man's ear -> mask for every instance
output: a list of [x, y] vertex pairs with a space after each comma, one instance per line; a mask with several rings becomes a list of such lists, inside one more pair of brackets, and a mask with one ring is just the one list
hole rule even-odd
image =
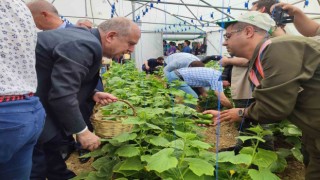
[[265, 13], [269, 13], [267, 12], [266, 11], [266, 7], [261, 7], [260, 10], [260, 12]]
[[45, 11], [42, 11], [40, 14], [45, 17], [48, 17], [49, 15], [49, 13]]
[[254, 27], [250, 26], [246, 26], [245, 29], [246, 36], [249, 38], [253, 37], [253, 36], [255, 32], [255, 31]]
[[111, 42], [115, 37], [117, 34], [117, 32], [113, 31], [109, 31], [111, 32], [107, 32], [105, 36], [105, 38], [107, 42]]

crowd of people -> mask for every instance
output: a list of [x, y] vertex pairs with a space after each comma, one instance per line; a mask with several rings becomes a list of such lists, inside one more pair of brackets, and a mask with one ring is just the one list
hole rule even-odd
[[[0, 179], [55, 179], [60, 180], [74, 178], [75, 174], [67, 168], [61, 149], [66, 145], [77, 144], [83, 150], [94, 150], [100, 147], [100, 138], [94, 134], [90, 119], [93, 107], [96, 103], [104, 105], [118, 101], [117, 97], [104, 91], [99, 73], [103, 57], [114, 59], [132, 53], [141, 36], [140, 28], [132, 21], [123, 17], [112, 18], [101, 23], [96, 29], [88, 19], [80, 20], [74, 26], [60, 19], [57, 9], [46, 0], [37, 0], [26, 4], [19, 0], [0, 0], [0, 55], [1, 59], [0, 74]], [[196, 98], [207, 93], [205, 88], [213, 89], [227, 110], [219, 112], [215, 110], [208, 110], [202, 113], [214, 115], [214, 124], [222, 122], [244, 122], [243, 132], [253, 124], [264, 123], [273, 123], [287, 118], [302, 130], [302, 139], [306, 170], [306, 179], [320, 179], [320, 138], [320, 93], [320, 43], [307, 37], [287, 35], [282, 25], [277, 27], [271, 15], [277, 5], [295, 18], [293, 22], [298, 31], [305, 36], [313, 36], [320, 35], [320, 24], [308, 18], [298, 7], [285, 3], [278, 3], [274, 0], [259, 0], [254, 2], [251, 11], [243, 14], [237, 20], [216, 23], [225, 29], [224, 39], [223, 43], [231, 57], [211, 56], [199, 59], [190, 47], [190, 41], [186, 40], [180, 53], [176, 53], [177, 48], [173, 42], [165, 50], [166, 58], [160, 57], [145, 61], [142, 69], [151, 74], [160, 66], [164, 66], [164, 73], [169, 85], [175, 81], [182, 81], [177, 87]], [[203, 66], [210, 59], [220, 60], [221, 65], [230, 68], [222, 79], [223, 73]], [[231, 90], [234, 106], [223, 93], [223, 86], [231, 86]], [[265, 137], [266, 141], [262, 147], [273, 150], [272, 137]], [[237, 153], [244, 145], [239, 142], [233, 148]], [[42, 31], [37, 33], [36, 27]]]
[[[184, 42], [177, 45], [176, 43], [171, 41], [168, 44], [166, 40], [163, 40], [163, 54], [164, 56], [168, 56], [175, 53], [182, 52], [188, 53], [196, 55], [201, 55], [206, 53], [206, 45], [203, 43], [198, 42], [194, 42], [193, 41], [192, 46], [191, 43], [189, 40], [185, 40]], [[191, 47], [189, 46], [191, 45]]]

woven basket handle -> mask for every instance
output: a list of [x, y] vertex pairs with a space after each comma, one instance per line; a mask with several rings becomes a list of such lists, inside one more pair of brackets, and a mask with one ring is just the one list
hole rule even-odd
[[131, 104], [127, 101], [126, 100], [118, 99], [118, 101], [124, 102], [126, 104], [133, 110], [133, 115], [136, 116], [137, 116], [137, 114], [135, 109], [132, 104]]
[[[133, 116], [137, 116], [136, 110], [135, 109], [132, 104], [131, 104], [127, 101], [126, 100], [118, 99], [118, 101], [120, 101], [128, 105], [133, 111]], [[95, 112], [93, 113], [97, 113], [98, 111], [98, 109], [101, 109], [99, 108], [103, 106], [99, 104], [98, 103], [97, 108], [94, 109]]]

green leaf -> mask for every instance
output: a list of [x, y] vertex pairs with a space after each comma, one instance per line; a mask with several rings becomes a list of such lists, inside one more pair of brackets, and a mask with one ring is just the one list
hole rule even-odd
[[144, 167], [141, 162], [139, 158], [140, 157], [131, 157], [133, 158], [129, 158], [123, 161], [122, 165], [120, 166], [119, 170], [128, 170], [139, 171], [143, 169]]
[[261, 141], [261, 142], [265, 142], [265, 140], [258, 136], [240, 136], [236, 138], [240, 139], [243, 143], [244, 142], [248, 140], [255, 139]]
[[199, 154], [199, 149], [194, 147], [186, 147], [184, 151], [185, 155], [189, 157], [192, 156], [198, 156]]
[[199, 156], [206, 160], [207, 161], [215, 161], [215, 153], [208, 151], [203, 150], [199, 152]]
[[172, 168], [176, 167], [178, 163], [178, 161], [176, 157], [170, 156], [173, 154], [174, 150], [175, 149], [170, 148], [166, 148], [151, 156], [150, 161], [149, 159], [148, 164], [146, 167], [149, 171], [151, 170], [155, 170], [155, 171], [160, 173], [169, 169]]
[[[98, 157], [103, 155], [105, 153], [101, 150], [103, 149], [98, 149], [96, 150], [95, 150], [91, 152], [80, 157], [78, 158], [91, 157]], [[86, 155], [90, 154], [89, 155], [89, 156]]]
[[159, 136], [155, 136], [150, 139], [150, 143], [157, 146], [166, 147], [168, 146], [169, 142], [166, 138]]
[[229, 161], [233, 164], [244, 164], [248, 165], [250, 164], [252, 159], [252, 155], [244, 154], [239, 154], [237, 155], [232, 159]]
[[211, 145], [207, 143], [197, 140], [192, 140], [194, 141], [190, 141], [190, 145], [194, 147], [205, 149], [207, 149], [211, 148]]
[[122, 177], [121, 178], [117, 178], [114, 180], [129, 180], [126, 178]]
[[104, 180], [107, 178], [105, 177], [100, 177], [96, 174], [99, 172], [90, 172], [86, 179], [87, 180]]
[[124, 145], [126, 146], [122, 146], [116, 151], [116, 155], [117, 154], [121, 157], [131, 157], [140, 155], [140, 151], [138, 147], [135, 147], [131, 145]]
[[191, 170], [198, 176], [207, 175], [213, 175], [214, 169], [214, 167], [209, 163], [201, 159], [195, 158], [186, 158], [183, 160], [187, 161], [190, 169]]
[[303, 156], [300, 150], [301, 149], [293, 148], [292, 147], [291, 151], [293, 155], [298, 161], [303, 162]]
[[125, 132], [113, 138], [113, 140], [114, 140], [121, 143], [126, 142], [132, 140], [134, 140], [137, 136], [137, 134], [135, 133], [131, 133]]
[[244, 147], [240, 150], [240, 154], [247, 154], [252, 155], [254, 150], [252, 147]]
[[253, 160], [253, 164], [257, 165], [260, 168], [258, 169], [264, 168], [268, 168], [271, 164], [277, 160], [277, 154], [273, 151], [266, 150], [259, 148], [258, 147], [258, 151], [256, 155]]
[[141, 161], [149, 162], [151, 158], [151, 155], [142, 155], [141, 157]]
[[105, 157], [102, 157], [96, 160], [92, 163], [92, 167], [96, 169], [97, 170], [99, 170], [104, 164], [109, 162], [110, 160], [109, 159]]
[[126, 119], [127, 120], [122, 121], [122, 124], [132, 124], [139, 125], [147, 123], [146, 122], [140, 118], [139, 117], [135, 117], [131, 116]]
[[272, 172], [276, 172], [279, 173], [284, 171], [287, 166], [287, 162], [285, 158], [278, 155], [278, 157], [277, 161], [273, 162], [270, 167], [270, 171]]
[[176, 139], [178, 140], [175, 140], [171, 142], [170, 142], [169, 146], [173, 148], [180, 149], [178, 150], [183, 150], [185, 145], [184, 146], [184, 141], [180, 139]]
[[196, 138], [198, 136], [196, 134], [192, 133], [186, 133], [179, 131], [175, 130], [177, 131], [174, 131], [176, 135], [184, 139], [185, 140], [191, 140]]
[[148, 129], [159, 130], [163, 131], [162, 130], [159, 126], [158, 126], [148, 123], [144, 124], [146, 125]]
[[269, 172], [271, 171], [267, 169], [259, 170], [259, 171], [252, 169], [251, 168], [248, 172], [248, 173], [253, 180], [280, 180], [280, 178], [271, 172]]
[[253, 132], [257, 134], [261, 134], [264, 130], [260, 125], [256, 125], [258, 126], [251, 127], [246, 130], [248, 130]]
[[230, 159], [234, 158], [235, 154], [234, 151], [224, 151], [219, 153], [218, 154], [218, 162], [229, 162], [230, 160]]

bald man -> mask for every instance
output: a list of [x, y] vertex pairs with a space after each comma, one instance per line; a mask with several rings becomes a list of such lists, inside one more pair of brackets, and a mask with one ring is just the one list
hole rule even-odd
[[82, 104], [90, 99], [102, 105], [117, 101], [117, 98], [110, 94], [102, 92], [97, 92], [95, 89], [99, 76], [99, 72], [102, 56], [110, 58], [117, 57], [129, 52], [130, 53], [134, 51], [134, 47], [139, 41], [141, 34], [139, 27], [130, 20], [122, 17], [118, 17], [102, 22], [97, 29], [73, 28], [67, 28], [50, 31], [45, 31], [38, 33], [38, 39], [36, 51], [36, 67], [38, 82], [38, 88], [36, 93], [39, 97], [45, 108], [47, 115], [44, 129], [36, 146], [37, 148], [33, 155], [33, 165], [31, 179], [55, 179], [59, 180], [70, 179], [76, 175], [68, 170], [65, 163], [56, 147], [64, 136], [75, 135], [77, 140], [84, 149], [93, 150], [98, 148], [100, 144], [100, 138], [88, 130], [80, 106]]
[[51, 3], [45, 0], [38, 0], [27, 3], [27, 5], [31, 12], [36, 25], [38, 29], [43, 30], [49, 30], [63, 28], [70, 26], [70, 24], [68, 24], [61, 19], [57, 10]]

